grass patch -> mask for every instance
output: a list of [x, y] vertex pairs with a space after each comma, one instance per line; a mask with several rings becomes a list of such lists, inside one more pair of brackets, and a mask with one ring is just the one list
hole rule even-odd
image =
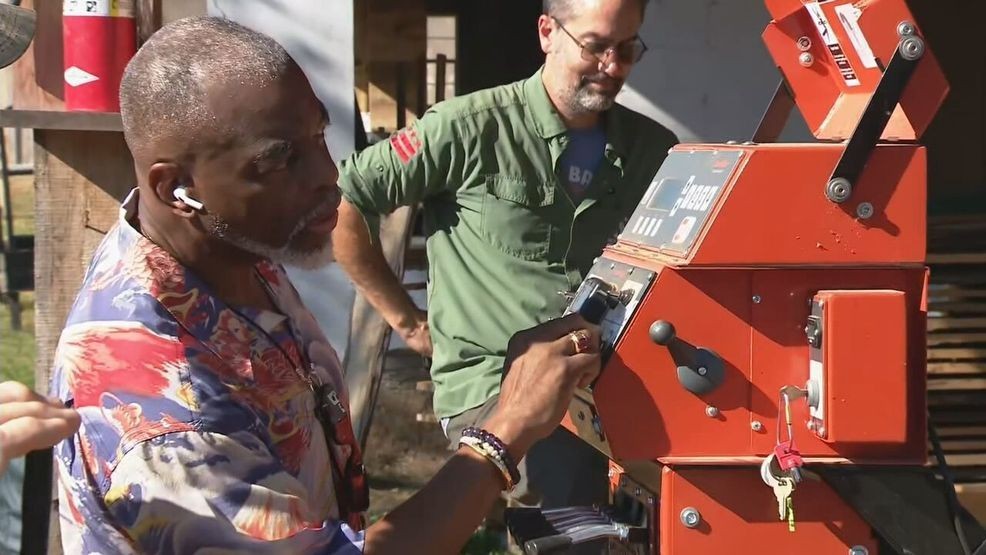
[[[34, 316], [34, 293], [20, 293], [22, 329], [14, 332], [11, 327], [11, 314], [9, 304], [0, 303], [0, 380], [16, 380], [33, 387], [34, 381], [35, 351]], [[3, 222], [2, 227], [5, 233], [4, 240], [8, 242], [11, 230], [7, 229], [7, 214], [11, 215], [13, 222], [13, 234], [18, 235], [34, 235], [34, 180], [33, 175], [10, 176], [10, 187], [11, 207], [3, 206]], [[4, 198], [0, 196], [0, 206]]]
[[11, 330], [10, 306], [6, 304], [0, 304], [0, 380], [17, 380], [33, 388], [34, 380], [35, 350], [34, 323], [34, 298], [32, 293], [21, 293], [22, 313], [22, 330], [16, 331]]
[[[17, 235], [33, 235], [35, 227], [34, 223], [34, 189], [33, 174], [24, 176], [10, 176], [13, 229], [13, 233]], [[8, 236], [4, 238], [9, 240], [10, 230], [6, 230], [6, 221], [3, 226]], [[3, 207], [5, 214], [7, 207]]]

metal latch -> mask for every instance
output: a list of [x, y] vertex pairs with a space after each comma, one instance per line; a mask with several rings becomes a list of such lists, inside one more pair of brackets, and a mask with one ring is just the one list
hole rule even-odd
[[809, 345], [814, 348], [821, 348], [822, 340], [821, 316], [812, 315], [808, 317], [807, 325], [805, 327], [805, 331]]

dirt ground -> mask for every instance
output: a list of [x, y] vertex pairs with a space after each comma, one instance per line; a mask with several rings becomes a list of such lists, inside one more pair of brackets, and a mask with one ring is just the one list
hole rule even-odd
[[[372, 522], [407, 499], [433, 477], [451, 454], [447, 441], [437, 422], [418, 422], [418, 415], [432, 415], [431, 392], [417, 390], [416, 383], [429, 380], [423, 365], [416, 367], [389, 368], [384, 374], [366, 448], [366, 464], [371, 492], [371, 500], [368, 516]], [[508, 546], [504, 533], [491, 531], [480, 527], [460, 553], [467, 555], [520, 554], [517, 546]]]
[[366, 448], [366, 464], [369, 475], [371, 490], [371, 501], [369, 516], [373, 519], [385, 513], [412, 495], [434, 475], [451, 453], [447, 449], [448, 444], [437, 422], [417, 422], [417, 414], [432, 414], [431, 393], [415, 389], [417, 382], [429, 379], [423, 367], [388, 369], [384, 374]]

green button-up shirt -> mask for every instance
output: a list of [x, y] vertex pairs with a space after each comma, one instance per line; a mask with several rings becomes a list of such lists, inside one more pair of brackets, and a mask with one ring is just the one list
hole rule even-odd
[[559, 173], [559, 161], [568, 144], [567, 129], [547, 96], [540, 71], [527, 80], [462, 96], [437, 104], [410, 127], [342, 162], [340, 184], [344, 197], [371, 222], [400, 206], [422, 202], [429, 262], [428, 317], [434, 352], [431, 373], [435, 385], [434, 410], [439, 417], [453, 416], [480, 405], [499, 391], [507, 342], [514, 333], [561, 315], [567, 303], [562, 293], [575, 290], [603, 248], [623, 227], [676, 139], [672, 132], [647, 118], [618, 104], [605, 114], [606, 145], [603, 159], [582, 200], [573, 202]]

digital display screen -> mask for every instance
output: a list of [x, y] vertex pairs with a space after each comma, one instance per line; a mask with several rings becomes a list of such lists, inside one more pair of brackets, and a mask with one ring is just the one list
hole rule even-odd
[[743, 153], [739, 150], [722, 151], [700, 150], [696, 151], [673, 151], [669, 154], [624, 230], [622, 236], [623, 240], [673, 252], [678, 255], [687, 255], [704, 227], [733, 170], [739, 162]]

